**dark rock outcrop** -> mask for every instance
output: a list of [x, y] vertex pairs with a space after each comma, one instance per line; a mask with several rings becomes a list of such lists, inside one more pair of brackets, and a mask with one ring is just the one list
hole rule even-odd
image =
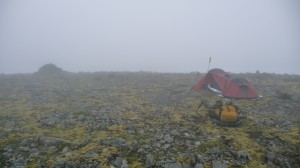
[[51, 63], [50, 64], [46, 64], [39, 68], [38, 73], [47, 74], [52, 74], [59, 73], [63, 72], [63, 70], [55, 65]]

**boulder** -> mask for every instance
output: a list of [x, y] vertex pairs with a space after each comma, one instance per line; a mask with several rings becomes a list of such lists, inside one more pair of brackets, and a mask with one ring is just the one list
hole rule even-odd
[[51, 63], [50, 64], [46, 64], [39, 68], [38, 73], [47, 74], [60, 73], [64, 71], [60, 68], [59, 68], [55, 65]]

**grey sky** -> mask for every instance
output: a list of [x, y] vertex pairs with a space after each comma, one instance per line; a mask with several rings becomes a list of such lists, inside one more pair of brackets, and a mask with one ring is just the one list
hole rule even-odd
[[22, 73], [35, 72], [42, 64], [53, 63], [65, 70], [74, 72], [83, 71], [139, 71], [172, 72], [190, 72], [195, 71], [206, 72], [209, 57], [213, 57], [211, 67], [218, 67], [230, 72], [254, 72], [258, 69], [262, 72], [300, 74], [300, 1], [296, 0], [209, 0], [153, 0], [149, 1], [135, 0], [35, 0], [0, 0], [0, 73]]

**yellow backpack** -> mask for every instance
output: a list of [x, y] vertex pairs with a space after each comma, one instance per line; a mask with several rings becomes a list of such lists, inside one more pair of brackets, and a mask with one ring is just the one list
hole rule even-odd
[[224, 122], [236, 122], [238, 119], [238, 112], [236, 107], [231, 105], [223, 105], [221, 108], [217, 108], [212, 110], [211, 113], [212, 111], [211, 115], [212, 117]]

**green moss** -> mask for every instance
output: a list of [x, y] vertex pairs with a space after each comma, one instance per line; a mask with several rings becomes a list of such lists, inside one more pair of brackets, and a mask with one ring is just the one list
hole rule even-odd
[[260, 161], [257, 161], [256, 160], [252, 161], [245, 164], [247, 165], [242, 166], [245, 168], [255, 168], [253, 167], [262, 168], [266, 168], [270, 167], [266, 164]]
[[255, 139], [256, 139], [264, 135], [264, 130], [262, 128], [255, 126], [249, 126], [247, 130], [246, 131], [248, 134], [250, 138]]
[[37, 157], [33, 157], [35, 158], [31, 158], [29, 162], [27, 163], [26, 167], [29, 168], [37, 168], [39, 166], [38, 159]]
[[204, 153], [209, 152], [212, 148], [217, 147], [219, 147], [221, 149], [225, 149], [225, 145], [223, 143], [221, 139], [212, 139], [207, 141], [203, 144], [202, 144], [197, 148], [200, 153]]
[[[278, 116], [269, 116], [267, 112], [276, 99], [272, 95], [272, 90], [262, 99], [256, 101], [244, 100], [233, 100], [239, 104], [241, 109], [250, 112], [240, 127], [224, 127], [213, 124], [207, 117], [207, 108], [201, 107], [196, 114], [198, 103], [205, 98], [211, 103], [220, 98], [204, 91], [197, 92], [189, 91], [190, 87], [194, 84], [195, 76], [188, 74], [127, 73], [108, 73], [68, 74], [55, 75], [48, 77], [39, 75], [26, 77], [12, 77], [8, 80], [1, 80], [0, 111], [0, 131], [6, 135], [0, 141], [0, 149], [10, 145], [18, 145], [20, 141], [26, 138], [46, 135], [65, 139], [71, 142], [68, 146], [73, 149], [71, 157], [66, 157], [61, 153], [49, 149], [45, 155], [34, 158], [28, 163], [27, 167], [37, 167], [39, 161], [47, 162], [47, 167], [56, 164], [57, 159], [70, 160], [77, 162], [88, 162], [94, 159], [103, 163], [101, 167], [110, 167], [108, 157], [115, 154], [119, 154], [126, 158], [130, 167], [143, 167], [144, 156], [128, 150], [120, 151], [116, 148], [103, 145], [99, 142], [107, 137], [122, 138], [126, 140], [127, 145], [133, 146], [137, 139], [140, 144], [151, 144], [156, 131], [149, 131], [148, 128], [169, 129], [186, 128], [196, 136], [218, 137], [218, 138], [208, 140], [204, 137], [203, 144], [197, 147], [197, 152], [204, 153], [210, 152], [211, 148], [218, 147], [224, 151], [230, 146], [239, 151], [247, 151], [253, 160], [240, 167], [267, 167], [264, 163], [266, 153], [269, 149], [264, 142], [258, 141], [258, 139], [278, 141], [284, 145], [285, 150], [280, 146], [273, 147], [272, 151], [290, 155], [299, 152], [300, 147], [299, 138], [298, 115], [285, 116], [297, 126], [288, 131], [264, 126], [258, 127], [254, 124], [257, 119], [276, 120]], [[85, 129], [92, 125], [76, 125], [76, 117], [80, 115], [91, 116], [94, 109], [99, 109], [112, 106], [116, 109], [106, 114], [113, 119], [120, 119], [126, 122], [134, 123], [133, 127], [119, 124], [110, 126], [105, 130], [95, 130], [89, 133]], [[261, 80], [249, 75], [261, 88], [286, 88], [287, 93], [299, 93], [299, 80], [287, 78], [281, 76], [274, 78], [270, 76]], [[53, 111], [73, 117], [74, 127], [66, 129], [61, 128], [61, 121], [53, 128], [41, 127], [41, 119], [51, 116]], [[182, 163], [190, 163], [190, 158], [180, 155], [187, 152], [186, 145], [180, 145], [166, 151], [153, 151], [157, 160], [165, 158], [167, 153]], [[83, 147], [75, 150], [71, 147], [84, 141], [88, 138], [92, 138], [90, 142]], [[95, 152], [100, 156], [97, 158], [86, 158], [85, 154], [91, 151]], [[127, 134], [128, 128], [136, 130], [135, 134]], [[29, 129], [30, 133], [22, 132], [20, 128]], [[139, 105], [138, 110], [131, 109], [133, 105]], [[298, 114], [296, 109], [292, 109], [288, 112]], [[211, 163], [207, 163], [203, 167], [212, 167]], [[231, 162], [235, 158], [225, 158]], [[40, 102], [38, 98], [46, 98]], [[141, 129], [146, 132], [140, 134]], [[293, 102], [287, 102], [293, 106]]]
[[144, 168], [144, 165], [141, 163], [137, 161], [133, 161], [129, 164], [131, 168]]
[[[292, 128], [288, 131], [279, 136], [280, 139], [287, 142], [297, 146], [300, 147], [299, 144], [300, 146], [300, 141], [299, 137], [300, 133], [300, 128], [298, 127], [294, 127]], [[299, 147], [298, 149], [300, 149]]]

